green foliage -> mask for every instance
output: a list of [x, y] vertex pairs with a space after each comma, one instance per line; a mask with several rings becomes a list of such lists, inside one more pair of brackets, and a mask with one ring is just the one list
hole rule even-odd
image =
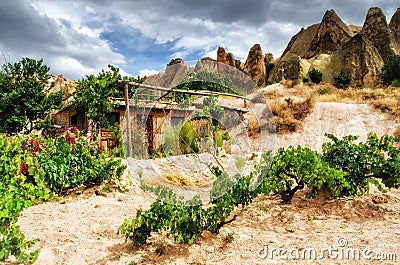
[[112, 159], [108, 159], [109, 155], [107, 151], [103, 152], [99, 152], [97, 143], [93, 142], [88, 139], [78, 131], [72, 132], [67, 131], [55, 139], [47, 140], [44, 142], [44, 146], [42, 150], [37, 156], [40, 168], [44, 169], [44, 178], [51, 190], [59, 194], [63, 194], [69, 189], [83, 185], [89, 187], [107, 181], [111, 181], [120, 177], [123, 173], [124, 167], [120, 166], [120, 161]]
[[218, 96], [216, 96], [212, 95], [212, 96], [204, 98], [203, 103], [204, 104], [203, 113], [206, 117], [210, 117], [213, 121], [215, 123], [221, 122], [223, 120], [224, 116], [224, 108], [218, 105]]
[[114, 147], [112, 151], [112, 155], [115, 157], [121, 157], [121, 158], [125, 157], [125, 153], [123, 143], [123, 133], [121, 129], [120, 128], [118, 123], [115, 123], [112, 128], [112, 134], [111, 138], [114, 143]]
[[323, 161], [317, 153], [308, 148], [298, 146], [297, 148], [291, 147], [286, 149], [280, 148], [274, 158], [271, 168], [265, 181], [267, 181], [269, 186], [273, 187], [273, 193], [280, 195], [284, 203], [290, 202], [296, 192], [308, 186], [309, 190], [307, 197], [311, 198], [315, 196], [317, 193], [324, 185], [328, 187], [333, 195], [337, 197], [342, 193], [342, 189], [348, 186], [344, 177], [345, 173], [341, 171], [335, 170], [329, 167], [329, 165]]
[[107, 128], [110, 126], [106, 118], [106, 114], [113, 111], [117, 106], [117, 102], [112, 98], [123, 97], [123, 91], [118, 87], [117, 82], [122, 77], [119, 73], [119, 69], [110, 65], [109, 66], [110, 70], [106, 71], [102, 70], [98, 76], [90, 75], [83, 79], [78, 81], [74, 95], [73, 94], [74, 99], [72, 106], [74, 110], [93, 122], [93, 124], [96, 128], [103, 127]]
[[334, 143], [325, 143], [321, 154], [304, 147], [290, 147], [286, 149], [280, 148], [274, 157], [271, 152], [263, 153], [261, 162], [249, 176], [236, 176], [232, 179], [218, 167], [210, 168], [216, 177], [210, 193], [210, 206], [201, 208], [201, 202], [198, 196], [186, 202], [176, 196], [171, 189], [160, 187], [144, 187], [144, 189], [150, 190], [158, 196], [157, 200], [151, 205], [148, 211], [138, 210], [135, 218], [125, 220], [118, 231], [137, 246], [143, 245], [152, 232], [165, 232], [170, 235], [179, 243], [193, 243], [204, 230], [218, 232], [234, 209], [240, 205], [245, 206], [261, 193], [268, 195], [279, 195], [284, 202], [290, 202], [296, 191], [308, 187], [307, 198], [314, 198], [321, 189], [328, 190], [335, 197], [350, 195], [356, 195], [358, 191], [367, 192], [368, 182], [379, 185], [375, 178], [380, 179], [386, 187], [400, 187], [400, 149], [393, 144], [400, 140], [389, 136], [378, 137], [371, 133], [366, 143], [356, 144], [352, 142], [358, 138], [354, 136], [347, 136], [340, 140], [332, 135], [327, 135]]
[[242, 170], [243, 170], [246, 164], [246, 160], [245, 158], [240, 156], [236, 156], [235, 159], [235, 165], [237, 169]]
[[124, 167], [120, 166], [120, 161], [108, 159], [108, 153], [99, 153], [97, 145], [75, 131], [68, 131], [53, 139], [40, 139], [34, 136], [26, 137], [7, 137], [0, 134], [0, 261], [4, 261], [10, 256], [14, 256], [18, 262], [34, 262], [39, 254], [39, 249], [30, 251], [37, 240], [26, 241], [18, 226], [16, 225], [18, 218], [23, 210], [33, 204], [47, 200], [57, 193], [63, 194], [67, 189], [83, 185], [89, 186], [107, 180], [116, 180], [122, 175]]
[[308, 73], [308, 74], [310, 78], [310, 79], [313, 83], [318, 84], [322, 81], [322, 76], [323, 76], [322, 72], [321, 72], [318, 70], [314, 68]]
[[40, 128], [40, 123], [49, 116], [50, 111], [61, 107], [63, 96], [63, 92], [49, 93], [51, 87], [49, 83], [49, 76], [48, 72], [50, 68], [42, 64], [43, 60], [38, 61], [24, 57], [20, 62], [12, 63], [8, 63], [2, 66], [2, 70], [0, 73], [0, 117], [0, 133], [14, 134], [22, 131], [26, 134], [30, 134], [33, 129]]
[[176, 89], [193, 90], [204, 90], [217, 92], [234, 94], [238, 94], [234, 86], [234, 84], [230, 75], [224, 74], [219, 72], [205, 71], [201, 71], [199, 72], [194, 72], [190, 74], [186, 77], [177, 85]]
[[186, 121], [181, 121], [178, 125], [176, 129], [169, 125], [166, 126], [164, 132], [164, 138], [163, 151], [164, 151], [166, 155], [177, 155], [181, 154], [179, 139], [179, 132], [185, 122]]
[[366, 143], [354, 143], [359, 138], [356, 136], [346, 136], [340, 139], [331, 134], [325, 135], [334, 142], [328, 142], [323, 144], [323, 148], [322, 157], [331, 167], [348, 173], [346, 179], [350, 186], [345, 191], [345, 195], [350, 195], [363, 194], [369, 191], [369, 182], [375, 185], [383, 192], [382, 186], [375, 179], [381, 180], [384, 185], [389, 188], [393, 187], [398, 188], [400, 181], [400, 150], [393, 145], [400, 140], [393, 137], [385, 135], [380, 138], [374, 133], [370, 133]]
[[394, 83], [392, 82], [396, 82], [398, 83], [400, 79], [400, 55], [393, 55], [389, 56], [383, 67], [379, 76], [382, 82], [387, 85]]
[[350, 74], [346, 74], [342, 69], [339, 75], [335, 77], [334, 78], [334, 86], [341, 89], [346, 89], [350, 83], [352, 79], [352, 76]]
[[52, 194], [43, 179], [43, 171], [36, 168], [36, 164], [27, 165], [25, 161], [35, 162], [34, 153], [24, 151], [22, 147], [24, 142], [21, 138], [15, 137], [7, 137], [0, 134], [0, 261], [3, 261], [10, 256], [14, 256], [18, 262], [34, 262], [37, 258], [39, 251], [38, 249], [28, 252], [28, 249], [32, 247], [36, 242], [36, 240], [26, 241], [24, 235], [20, 232], [20, 228], [16, 224], [21, 213], [24, 209], [37, 202], [47, 200]]
[[217, 168], [212, 169], [216, 175], [217, 179], [214, 184], [211, 199], [212, 206], [206, 208], [202, 208], [200, 198], [197, 196], [188, 201], [183, 201], [183, 198], [179, 198], [168, 188], [161, 187], [151, 188], [146, 186], [143, 188], [149, 190], [158, 195], [157, 200], [151, 204], [150, 209], [146, 211], [139, 209], [136, 213], [136, 217], [131, 219], [126, 219], [118, 229], [118, 233], [125, 235], [126, 239], [130, 239], [135, 246], [145, 245], [147, 238], [151, 236], [151, 232], [158, 232], [163, 231], [172, 236], [176, 242], [188, 244], [194, 243], [204, 230], [208, 230], [214, 232], [218, 231], [235, 207], [248, 205], [256, 195], [256, 191], [251, 191], [251, 177], [245, 177], [239, 178], [235, 183], [228, 180], [226, 174], [221, 171]]
[[179, 145], [180, 149], [183, 154], [198, 153], [200, 152], [199, 144], [196, 138], [196, 134], [194, 129], [189, 121], [186, 121], [182, 126], [179, 132]]
[[332, 94], [332, 90], [329, 87], [325, 86], [317, 86], [315, 89], [315, 90], [319, 95]]
[[232, 233], [226, 233], [226, 234], [225, 238], [227, 242], [232, 243], [234, 240], [234, 234]]
[[[235, 94], [239, 94], [240, 90], [235, 86], [230, 75], [222, 74], [224, 73], [205, 71], [201, 71], [199, 72], [194, 72], [185, 77], [175, 88], [183, 90], [204, 90], [225, 93]], [[171, 94], [174, 101], [180, 104], [181, 107], [186, 107], [193, 101], [193, 97], [191, 95], [184, 93], [173, 92]]]
[[397, 79], [393, 80], [392, 84], [393, 86], [398, 88], [399, 86], [400, 88], [400, 79]]
[[[95, 130], [101, 128], [109, 128], [110, 125], [106, 117], [107, 113], [113, 112], [115, 108], [119, 107], [115, 98], [123, 98], [124, 96], [123, 83], [117, 83], [118, 80], [123, 80], [119, 72], [119, 68], [109, 65], [109, 70], [105, 71], [104, 69], [96, 76], [92, 74], [85, 77], [77, 82], [76, 90], [73, 96], [72, 108], [78, 113], [91, 120]], [[123, 81], [132, 81], [140, 83], [143, 82], [143, 79], [130, 77], [124, 77]], [[129, 97], [133, 97], [136, 89], [130, 85]]]

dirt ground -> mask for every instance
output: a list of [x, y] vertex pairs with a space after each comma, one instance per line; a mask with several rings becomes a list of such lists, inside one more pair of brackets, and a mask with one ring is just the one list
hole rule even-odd
[[[249, 206], [235, 211], [231, 217], [232, 221], [223, 226], [218, 234], [205, 233], [194, 245], [178, 245], [164, 235], [156, 233], [150, 237], [147, 244], [141, 247], [134, 247], [128, 242], [124, 242], [124, 237], [117, 234], [117, 230], [125, 218], [132, 217], [137, 209], [148, 207], [154, 198], [134, 185], [124, 192], [113, 189], [109, 193], [105, 193], [98, 187], [85, 191], [82, 195], [65, 197], [61, 202], [51, 202], [31, 207], [24, 211], [18, 222], [27, 239], [38, 238], [41, 252], [36, 264], [210, 264], [400, 264], [400, 192], [394, 189], [383, 195], [373, 190], [371, 194], [360, 198], [346, 198], [335, 200], [323, 194], [312, 200], [306, 200], [304, 192], [297, 193], [291, 204], [283, 205], [277, 198], [260, 196]], [[317, 103], [313, 112], [305, 121], [303, 130], [289, 135], [277, 135], [276, 146], [303, 145], [319, 150], [324, 139], [323, 132], [329, 132], [341, 136], [354, 133], [365, 139], [367, 132], [374, 131], [381, 135], [386, 133], [391, 134], [399, 122], [385, 116], [368, 105], [358, 105], [335, 103]]]

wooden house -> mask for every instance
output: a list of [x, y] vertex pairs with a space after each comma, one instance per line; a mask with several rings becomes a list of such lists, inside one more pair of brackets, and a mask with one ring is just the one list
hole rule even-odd
[[[128, 85], [140, 86], [152, 91], [161, 91], [186, 93], [198, 95], [199, 99], [190, 106], [185, 108], [180, 108], [176, 102], [170, 101], [139, 100], [135, 99], [122, 98], [116, 99], [119, 107], [106, 115], [111, 127], [117, 122], [124, 135], [124, 140], [127, 145], [127, 156], [138, 156], [145, 157], [158, 151], [163, 151], [164, 135], [166, 126], [173, 128], [177, 128], [186, 118], [191, 116], [195, 111], [202, 108], [202, 100], [201, 96], [218, 95], [233, 97], [241, 100], [240, 106], [223, 106], [226, 111], [231, 111], [244, 113], [248, 111], [246, 108], [246, 98], [235, 95], [205, 91], [179, 91], [175, 89], [164, 88], [134, 83], [125, 83], [126, 91]], [[90, 121], [80, 114], [75, 112], [69, 105], [52, 115], [52, 120], [55, 125], [67, 128], [71, 126], [76, 126], [77, 128], [86, 132], [90, 131]], [[102, 149], [111, 149], [115, 146], [112, 137], [112, 129], [102, 128], [99, 133], [100, 145]], [[209, 129], [205, 123], [197, 122], [196, 127], [199, 133], [203, 133]], [[161, 98], [158, 94], [155, 98]]]

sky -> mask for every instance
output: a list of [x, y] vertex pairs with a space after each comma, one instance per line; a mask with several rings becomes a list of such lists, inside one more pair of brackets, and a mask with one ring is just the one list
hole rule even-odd
[[326, 10], [333, 9], [346, 24], [363, 25], [369, 7], [381, 7], [388, 21], [400, 5], [398, 0], [244, 0], [85, 0], [74, 1], [60, 0], [0, 0], [0, 64], [19, 61], [24, 57], [43, 60], [50, 68], [50, 73], [76, 80], [81, 79], [90, 74], [96, 74], [111, 64], [120, 68], [123, 75], [149, 75], [165, 69], [166, 65], [171, 59], [179, 57], [189, 64], [206, 56], [216, 59], [216, 50], [221, 47], [234, 54], [235, 58], [245, 61], [249, 50], [256, 43], [260, 44], [264, 53], [272, 53], [275, 58], [279, 57], [292, 37], [301, 29], [320, 22]]

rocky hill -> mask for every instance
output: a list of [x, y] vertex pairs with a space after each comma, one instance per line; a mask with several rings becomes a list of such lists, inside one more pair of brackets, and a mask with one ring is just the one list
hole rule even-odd
[[169, 86], [190, 72], [195, 71], [216, 69], [221, 70], [224, 64], [237, 68], [252, 78], [259, 87], [265, 87], [268, 81], [279, 81], [283, 78], [288, 79], [303, 79], [313, 67], [323, 72], [323, 81], [332, 83], [334, 76], [338, 75], [342, 69], [346, 72], [352, 74], [353, 84], [360, 84], [367, 87], [374, 85], [375, 80], [389, 56], [395, 54], [400, 54], [400, 7], [394, 14], [389, 23], [381, 9], [377, 7], [369, 8], [363, 26], [346, 25], [333, 10], [327, 11], [323, 17], [321, 22], [302, 29], [291, 39], [283, 53], [278, 59], [274, 60], [273, 55], [269, 53], [264, 54], [260, 44], [255, 44], [250, 50], [245, 63], [235, 59], [233, 54], [220, 47], [217, 52], [217, 61], [210, 58], [203, 58], [194, 68], [187, 66], [182, 59], [174, 59], [167, 65], [169, 69], [165, 72], [149, 78], [148, 82], [157, 85]]
[[305, 29], [301, 29], [291, 40], [281, 57], [276, 61], [275, 65], [270, 74], [270, 81], [277, 81], [281, 79], [281, 74], [278, 69], [286, 68], [286, 78], [299, 78], [306, 77], [309, 70], [315, 68], [324, 73], [323, 81], [329, 82], [333, 82], [333, 76], [336, 76], [342, 69], [352, 74], [353, 82], [367, 86], [372, 85], [376, 77], [379, 73], [384, 63], [390, 55], [400, 53], [399, 45], [400, 41], [399, 28], [400, 30], [400, 7], [395, 13], [388, 25], [385, 15], [380, 8], [375, 7], [368, 10], [363, 27], [358, 27], [353, 25], [349, 26], [345, 24], [333, 10], [326, 11], [321, 23], [313, 25]]

